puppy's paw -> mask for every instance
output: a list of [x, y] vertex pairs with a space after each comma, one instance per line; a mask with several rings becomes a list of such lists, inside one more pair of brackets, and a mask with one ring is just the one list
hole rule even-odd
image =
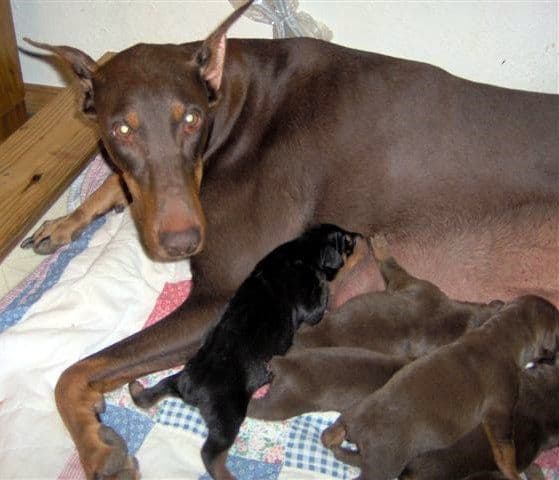
[[144, 388], [142, 384], [136, 380], [128, 384], [129, 392], [134, 402], [138, 407], [143, 408], [147, 408], [151, 407], [154, 403], [150, 394], [149, 389]]
[[374, 255], [377, 261], [383, 261], [391, 257], [388, 243], [385, 236], [382, 234], [376, 234], [369, 238], [369, 243], [372, 249]]
[[346, 431], [344, 426], [338, 419], [334, 424], [329, 427], [322, 432], [321, 439], [322, 444], [327, 448], [332, 449], [336, 447], [340, 446], [346, 437]]

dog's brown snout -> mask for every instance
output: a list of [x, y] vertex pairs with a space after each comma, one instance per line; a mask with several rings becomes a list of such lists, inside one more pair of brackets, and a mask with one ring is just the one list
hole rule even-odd
[[180, 231], [167, 231], [159, 233], [159, 239], [160, 243], [170, 257], [183, 257], [193, 255], [200, 247], [202, 240], [202, 235], [199, 227], [194, 227]]

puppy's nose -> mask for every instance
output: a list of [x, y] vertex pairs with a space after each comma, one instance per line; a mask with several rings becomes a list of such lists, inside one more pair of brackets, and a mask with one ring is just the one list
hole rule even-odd
[[344, 252], [347, 256], [352, 254], [355, 247], [356, 246], [357, 238], [362, 238], [356, 234], [348, 234], [350, 235], [346, 235], [346, 241], [345, 245]]
[[198, 226], [181, 231], [171, 231], [161, 232], [159, 235], [159, 239], [160, 243], [167, 253], [172, 257], [184, 257], [192, 255], [199, 247], [201, 240], [201, 232]]

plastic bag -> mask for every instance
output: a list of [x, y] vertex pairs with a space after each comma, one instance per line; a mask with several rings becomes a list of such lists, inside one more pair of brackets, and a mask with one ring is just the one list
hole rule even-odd
[[[248, 18], [258, 22], [268, 24], [273, 26], [273, 38], [306, 37], [311, 37], [329, 41], [332, 39], [333, 35], [331, 30], [324, 24], [313, 19], [310, 15], [305, 12], [298, 12], [299, 3], [298, 0], [255, 0], [252, 6], [245, 14]], [[229, 0], [232, 5], [237, 8], [244, 4], [246, 0]]]

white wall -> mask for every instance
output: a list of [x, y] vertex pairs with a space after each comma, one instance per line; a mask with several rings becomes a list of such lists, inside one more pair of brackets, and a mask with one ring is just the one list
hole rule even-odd
[[[300, 0], [300, 9], [329, 26], [334, 33], [333, 41], [345, 45], [436, 64], [458, 75], [478, 81], [516, 88], [548, 92], [558, 92], [558, 5], [556, 1], [542, 2], [497, 1], [449, 2], [322, 0]], [[233, 9], [227, 0], [170, 0], [149, 1], [85, 0], [11, 0], [18, 42], [23, 46], [22, 36], [49, 43], [71, 45], [87, 51], [94, 59], [107, 50], [117, 51], [138, 42], [182, 42], [203, 38]], [[21, 53], [24, 81], [32, 83], [61, 84], [62, 80], [49, 65]], [[231, 36], [271, 37], [271, 27], [243, 18], [231, 29]]]

